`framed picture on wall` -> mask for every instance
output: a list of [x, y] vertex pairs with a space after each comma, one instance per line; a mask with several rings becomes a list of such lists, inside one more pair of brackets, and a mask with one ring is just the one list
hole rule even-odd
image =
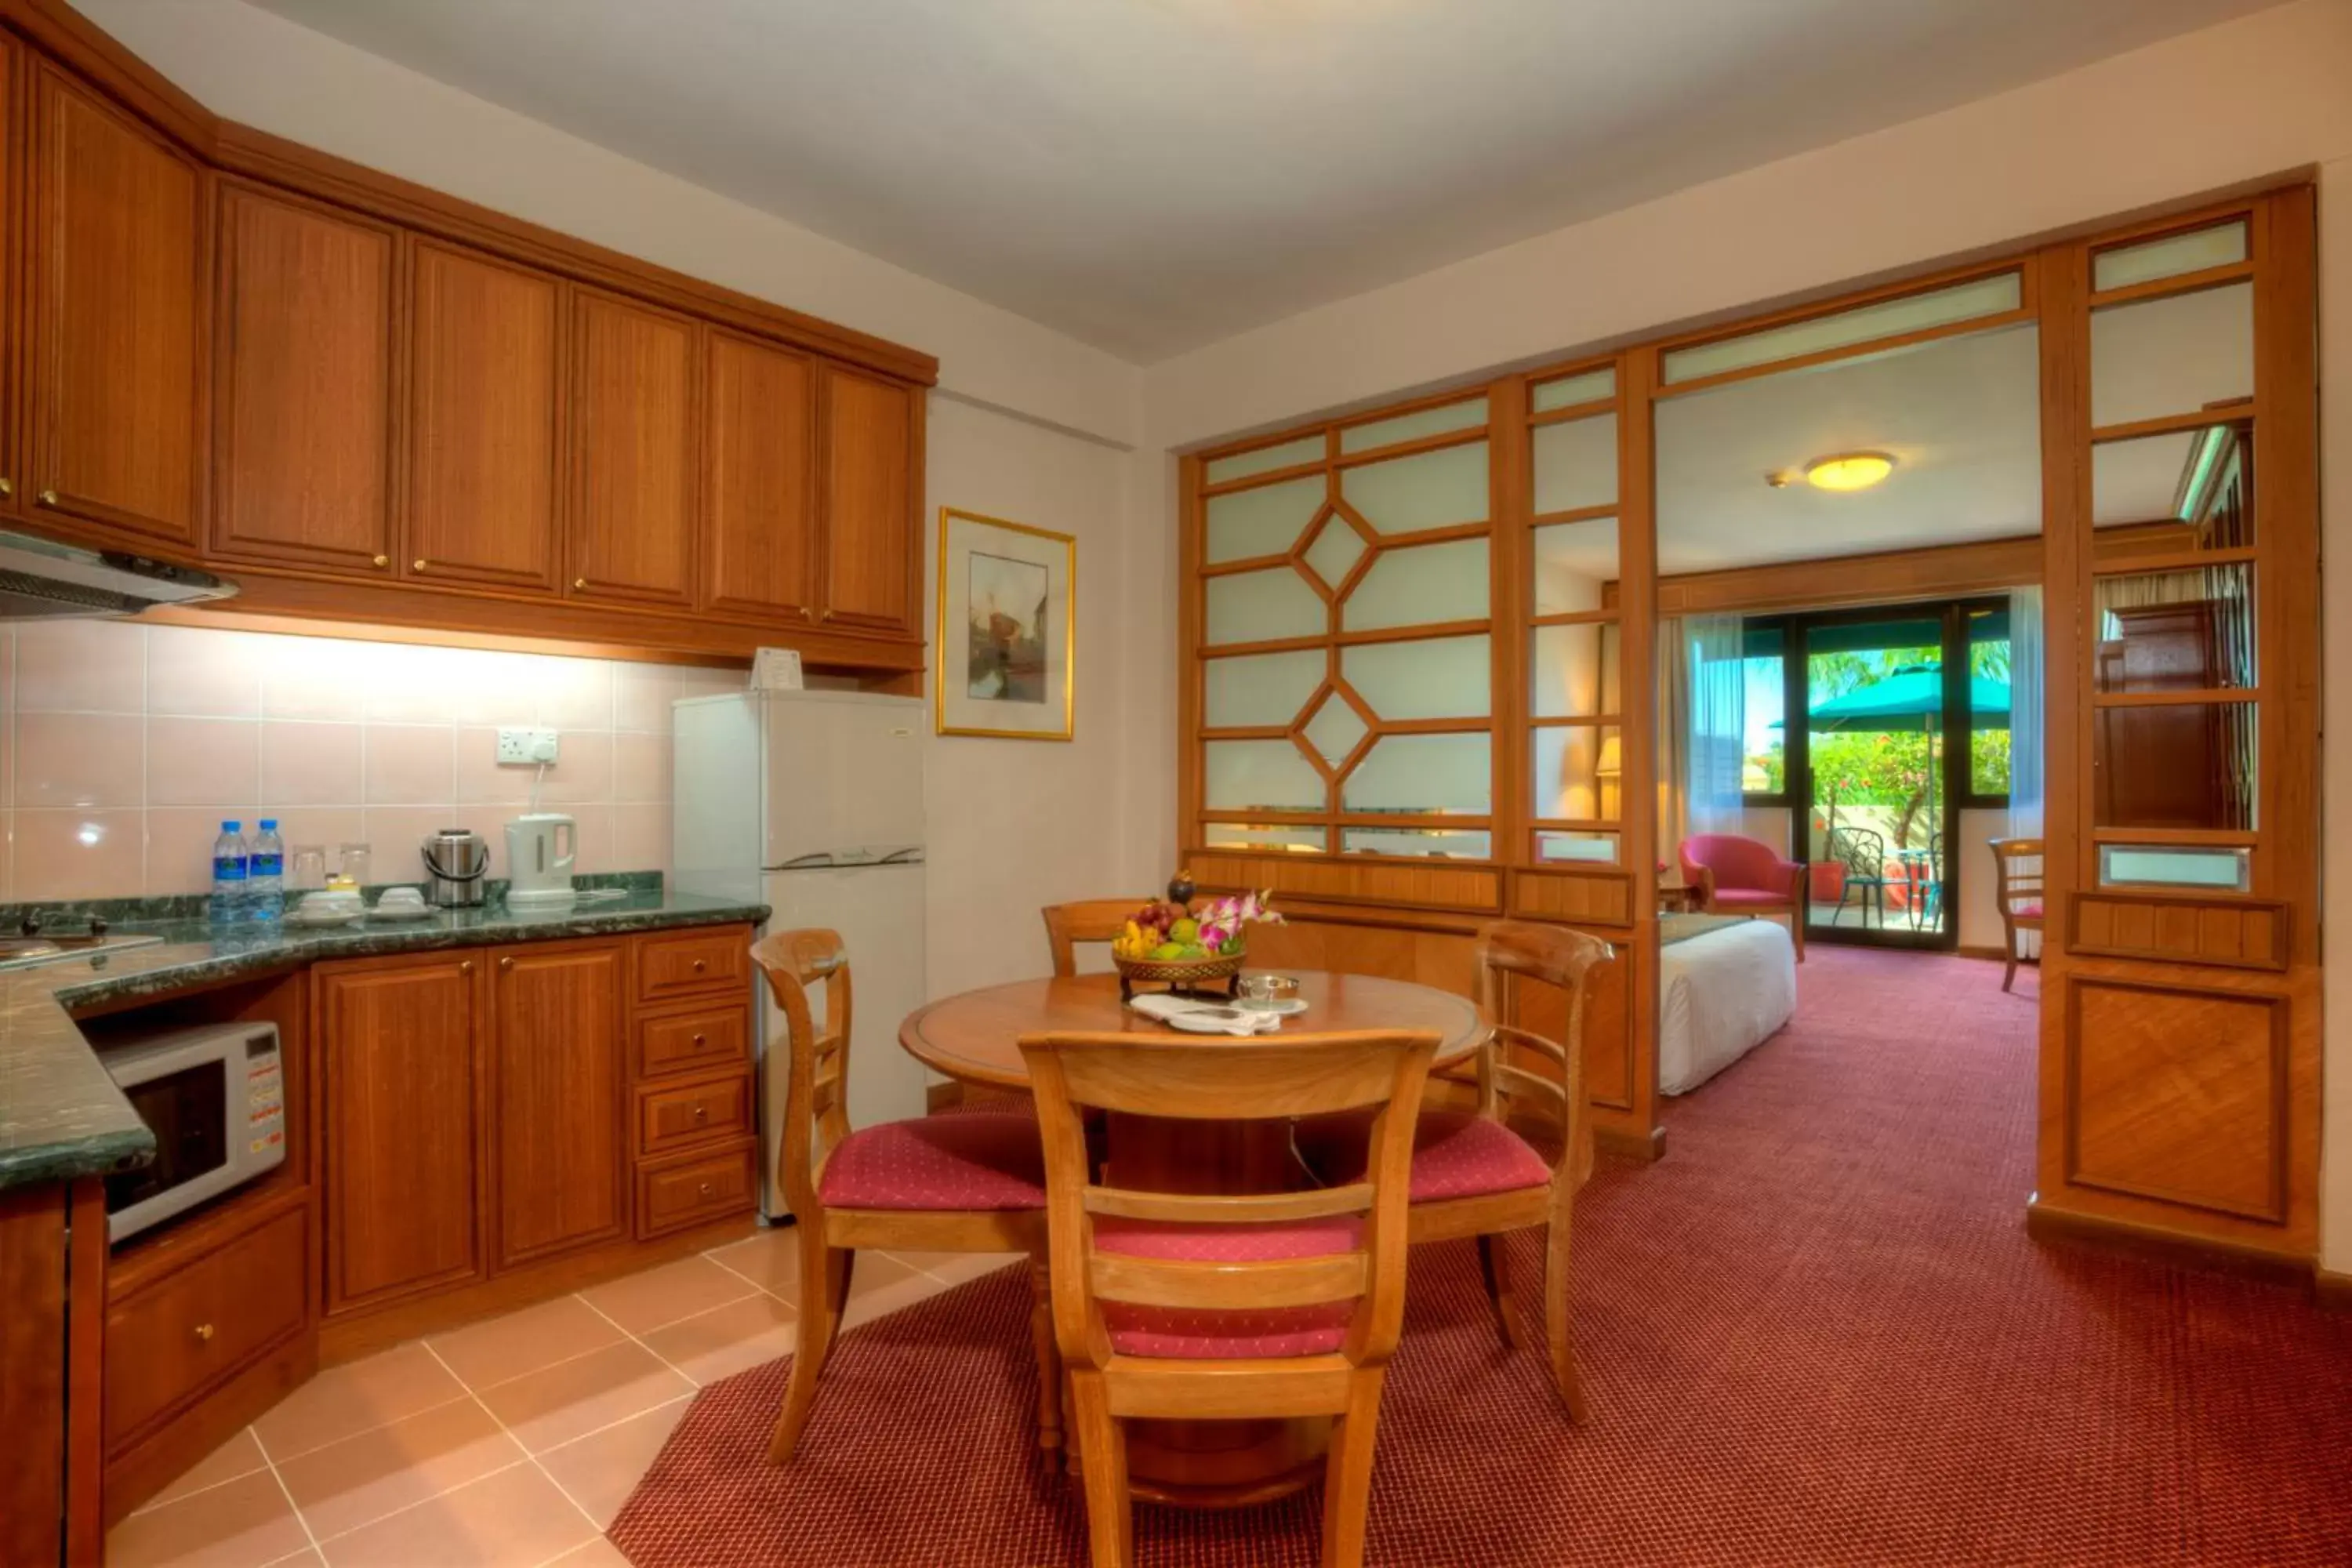
[[1075, 538], [1030, 526], [943, 507], [940, 514], [938, 667], [934, 687], [936, 728], [940, 734], [1063, 741], [1072, 739], [1075, 644]]

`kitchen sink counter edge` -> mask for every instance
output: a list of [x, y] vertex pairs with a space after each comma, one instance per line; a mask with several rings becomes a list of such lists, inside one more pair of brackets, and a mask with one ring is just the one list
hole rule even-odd
[[337, 959], [766, 921], [768, 906], [634, 885], [622, 897], [557, 910], [511, 911], [501, 905], [436, 911], [422, 919], [316, 930], [278, 922], [216, 925], [200, 918], [119, 921], [118, 931], [159, 935], [162, 942], [0, 973], [0, 1190], [107, 1173], [135, 1167], [153, 1153], [153, 1137], [128, 1104], [75, 1022], [73, 1014], [164, 997]]

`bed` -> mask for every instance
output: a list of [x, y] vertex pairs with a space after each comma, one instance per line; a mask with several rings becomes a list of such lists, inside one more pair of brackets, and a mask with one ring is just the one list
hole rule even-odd
[[1661, 1092], [1675, 1096], [1696, 1089], [1780, 1029], [1792, 1015], [1796, 1000], [1796, 963], [1790, 932], [1777, 921], [1761, 918], [1678, 914], [1662, 919], [1658, 1066]]

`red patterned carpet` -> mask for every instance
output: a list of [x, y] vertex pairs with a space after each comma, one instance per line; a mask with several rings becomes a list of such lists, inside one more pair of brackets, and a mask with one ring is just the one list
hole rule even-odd
[[[2345, 1563], [2352, 1560], [2352, 1319], [2320, 1314], [2293, 1288], [2027, 1240], [2021, 1212], [2032, 1182], [2033, 981], [2004, 997], [1997, 964], [1822, 946], [1804, 967], [1800, 1015], [1782, 1035], [1669, 1111], [1670, 1156], [1646, 1170], [1605, 1163], [1580, 1204], [1578, 1328], [1596, 1420], [1580, 1432], [1562, 1424], [1533, 1358], [1499, 1348], [1466, 1244], [1416, 1253], [1405, 1337], [1383, 1409], [1370, 1527], [1372, 1562], [1384, 1564], [1869, 1563]], [[784, 1378], [782, 1361], [705, 1390], [614, 1524], [611, 1538], [641, 1568], [736, 1564], [1083, 1564], [1078, 1490], [1035, 1458], [1024, 1281], [1007, 1271], [849, 1335], [793, 1468], [772, 1472], [761, 1454]], [[1268, 1509], [1220, 1516], [1139, 1510], [1142, 1565], [1315, 1563], [1316, 1493]], [[1522, 1243], [1521, 1279], [1539, 1278], [1533, 1243]]]

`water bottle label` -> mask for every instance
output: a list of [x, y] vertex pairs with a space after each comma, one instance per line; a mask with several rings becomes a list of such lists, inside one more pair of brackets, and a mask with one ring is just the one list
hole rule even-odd
[[218, 857], [214, 859], [214, 877], [216, 881], [223, 880], [244, 881], [247, 875], [247, 865], [244, 858]]
[[255, 854], [248, 858], [249, 875], [256, 878], [282, 876], [283, 857], [276, 854]]

